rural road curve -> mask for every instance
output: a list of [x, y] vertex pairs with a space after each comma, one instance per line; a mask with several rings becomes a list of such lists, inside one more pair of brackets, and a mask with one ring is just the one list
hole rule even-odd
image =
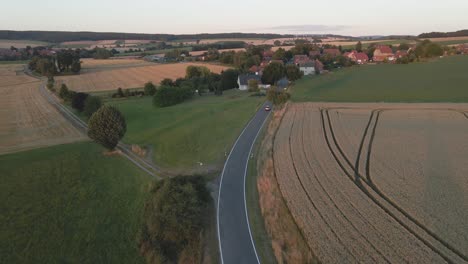
[[217, 217], [218, 237], [221, 261], [222, 264], [247, 264], [260, 262], [255, 248], [249, 225], [248, 218], [245, 195], [245, 180], [248, 163], [251, 151], [257, 137], [268, 117], [270, 113], [264, 110], [264, 106], [270, 103], [265, 103], [257, 112], [244, 129], [234, 145], [228, 157], [223, 170], [219, 190], [217, 209]]

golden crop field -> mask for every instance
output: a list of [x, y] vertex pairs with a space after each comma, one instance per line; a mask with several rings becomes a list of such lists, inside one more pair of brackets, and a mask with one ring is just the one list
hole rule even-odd
[[224, 66], [199, 63], [178, 63], [176, 64], [166, 64], [135, 67], [129, 67], [93, 72], [86, 72], [79, 75], [61, 76], [56, 78], [57, 84], [65, 83], [70, 89], [77, 91], [87, 91], [85, 92], [97, 91], [114, 90], [118, 88], [134, 88], [143, 87], [145, 83], [150, 81], [156, 84], [158, 84], [165, 78], [177, 79], [185, 76], [187, 67], [191, 65], [198, 66], [204, 66], [208, 68], [213, 72], [218, 73], [229, 68]]
[[87, 138], [74, 127], [52, 106], [48, 102], [39, 92], [40, 81], [31, 77], [25, 75], [19, 71], [22, 67], [21, 65], [7, 65], [6, 67], [0, 66], [0, 109], [0, 154], [15, 152], [34, 148], [67, 143]]
[[97, 69], [102, 68], [107, 68], [116, 66], [120, 67], [121, 66], [126, 66], [147, 65], [154, 65], [154, 63], [149, 62], [139, 59], [81, 59], [82, 64], [81, 65], [83, 70]]
[[468, 155], [468, 104], [338, 104], [303, 103], [290, 106], [277, 133], [274, 145], [274, 166], [280, 189], [293, 216], [312, 250], [323, 263], [463, 263], [467, 261], [468, 251], [468, 230], [466, 226], [468, 211], [466, 200], [468, 193], [468, 165], [465, 160]]

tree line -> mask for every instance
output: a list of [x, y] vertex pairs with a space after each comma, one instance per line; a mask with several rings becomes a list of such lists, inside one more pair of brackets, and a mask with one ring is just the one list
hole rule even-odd
[[93, 41], [114, 39], [121, 40], [148, 40], [173, 41], [191, 39], [211, 39], [234, 38], [259, 38], [266, 39], [295, 37], [292, 35], [270, 34], [244, 33], [229, 33], [207, 34], [184, 34], [180, 35], [170, 34], [154, 34], [132, 33], [97, 32], [82, 32], [48, 31], [24, 31], [0, 30], [0, 39], [17, 40], [27, 40], [42, 41], [54, 43], [57, 43], [69, 41]]

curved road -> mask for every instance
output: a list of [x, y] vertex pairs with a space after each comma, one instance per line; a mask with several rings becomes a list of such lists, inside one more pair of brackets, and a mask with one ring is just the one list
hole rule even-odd
[[234, 145], [228, 157], [223, 170], [219, 190], [217, 210], [217, 219], [218, 237], [221, 259], [221, 263], [226, 264], [260, 263], [254, 244], [249, 226], [245, 195], [245, 180], [249, 158], [252, 148], [259, 133], [270, 113], [264, 110], [264, 106], [270, 103], [265, 103], [257, 112], [244, 129]]

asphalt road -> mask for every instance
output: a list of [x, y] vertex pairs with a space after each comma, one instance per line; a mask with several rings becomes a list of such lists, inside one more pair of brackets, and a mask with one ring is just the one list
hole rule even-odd
[[248, 162], [252, 148], [261, 129], [270, 113], [265, 111], [263, 106], [261, 107], [245, 128], [237, 140], [230, 153], [224, 167], [221, 178], [218, 200], [217, 216], [218, 232], [218, 236], [221, 258], [221, 263], [227, 264], [260, 263], [251, 234], [248, 218], [245, 195], [245, 180]]

